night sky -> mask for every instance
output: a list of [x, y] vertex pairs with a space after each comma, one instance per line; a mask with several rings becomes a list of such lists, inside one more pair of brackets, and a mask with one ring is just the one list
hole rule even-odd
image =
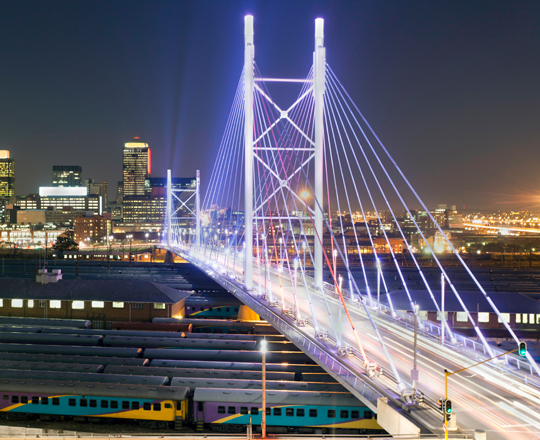
[[[3, 0], [0, 4], [0, 149], [9, 149], [16, 162], [16, 194], [37, 193], [38, 186], [51, 185], [52, 165], [82, 165], [84, 178], [109, 181], [111, 195], [121, 177], [123, 143], [138, 135], [152, 147], [153, 176], [164, 176], [168, 166], [176, 176], [193, 176], [200, 167], [203, 181], [209, 177], [243, 65], [243, 16], [254, 14], [256, 58], [260, 70], [267, 77], [305, 77], [312, 63], [314, 19], [324, 17], [327, 60], [429, 207], [442, 202], [472, 209], [540, 208], [540, 86], [540, 1], [291, 1], [184, 1], [45, 1]], [[297, 91], [283, 92], [275, 100], [293, 101]]]

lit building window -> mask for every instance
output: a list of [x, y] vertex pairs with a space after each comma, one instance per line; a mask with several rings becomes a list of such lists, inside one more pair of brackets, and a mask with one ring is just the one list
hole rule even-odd
[[518, 323], [521, 323], [521, 314], [516, 314], [516, 321], [514, 322]]
[[113, 302], [112, 305], [113, 308], [124, 308], [124, 302]]
[[33, 308], [34, 306], [34, 300], [28, 300], [27, 303], [28, 308]]
[[487, 312], [482, 312], [478, 313], [478, 322], [486, 323], [489, 322], [490, 318], [490, 314]]
[[522, 314], [522, 323], [524, 324], [528, 324], [528, 314]]
[[92, 308], [104, 308], [104, 302], [102, 301], [92, 301]]
[[[508, 323], [510, 322], [510, 314], [508, 313], [501, 313], [501, 315], [505, 322]], [[501, 323], [503, 322], [499, 316], [498, 318], [498, 322]]]
[[457, 312], [456, 315], [456, 321], [459, 322], [466, 322], [468, 321], [468, 317], [466, 312]]
[[[437, 321], [441, 321], [442, 317], [442, 312], [437, 312]], [[443, 312], [445, 313], [444, 317], [447, 322], [448, 319], [448, 312]]]
[[22, 308], [23, 306], [23, 300], [21, 299], [12, 299], [11, 304], [13, 308]]
[[61, 301], [59, 300], [51, 300], [49, 303], [51, 309], [57, 309], [61, 308]]
[[154, 309], [165, 309], [165, 303], [154, 303]]
[[84, 309], [84, 301], [73, 301], [72, 304], [72, 309]]

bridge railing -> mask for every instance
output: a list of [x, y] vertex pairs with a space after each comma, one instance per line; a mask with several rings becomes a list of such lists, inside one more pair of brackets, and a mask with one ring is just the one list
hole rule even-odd
[[[450, 341], [445, 341], [444, 344], [450, 347], [462, 347], [467, 349], [471, 349], [486, 356], [489, 354], [486, 349], [485, 345], [472, 339], [457, 333], [452, 333], [456, 342], [455, 344]], [[393, 317], [391, 309], [386, 305], [382, 303], [379, 305], [387, 320], [390, 319], [397, 323], [402, 324], [409, 329], [414, 330], [414, 314], [399, 310], [395, 310], [396, 318]], [[534, 370], [532, 365], [527, 361], [514, 356], [504, 355], [504, 365], [513, 366], [518, 370], [529, 374], [530, 376], [534, 376]], [[443, 330], [443, 327], [431, 321], [418, 319], [419, 327], [424, 334], [428, 333], [432, 336], [441, 339]], [[343, 299], [347, 302], [357, 306], [355, 307], [362, 308], [361, 304], [357, 301], [352, 300], [348, 290], [343, 289]], [[334, 286], [328, 282], [323, 282], [323, 290], [326, 294], [335, 295]], [[492, 350], [495, 356], [505, 353], [506, 352], [493, 346]], [[540, 388], [540, 381], [535, 380], [530, 383]], [[510, 369], [505, 370], [515, 373], [515, 371]], [[368, 301], [367, 296], [364, 300]]]
[[370, 381], [354, 369], [350, 367], [344, 362], [328, 353], [325, 348], [296, 328], [266, 305], [259, 299], [243, 290], [239, 284], [218, 273], [214, 268], [210, 267], [196, 259], [183, 254], [183, 256], [214, 279], [219, 279], [220, 284], [240, 299], [243, 303], [262, 316], [268, 322], [301, 347], [315, 359], [316, 359], [335, 375], [339, 377], [348, 384], [359, 394], [372, 410], [376, 410], [378, 397], [388, 397], [395, 399], [393, 395], [385, 391]]
[[[497, 367], [515, 375], [517, 370], [528, 374], [528, 383], [535, 386], [540, 389], [540, 381], [534, 375], [534, 370], [532, 365], [527, 361], [514, 356], [505, 355], [504, 358], [504, 365], [497, 365]], [[450, 340], [443, 343], [448, 347], [457, 348], [472, 349], [473, 351], [486, 356], [488, 355], [485, 345], [471, 338], [456, 333], [452, 333], [457, 343], [453, 344]], [[381, 303], [380, 308], [384, 315], [385, 319], [391, 320], [398, 325], [402, 325], [409, 329], [414, 330], [414, 315], [405, 311], [395, 310], [395, 318], [389, 307]], [[442, 333], [442, 326], [431, 321], [418, 319], [420, 331], [426, 336], [430, 336], [440, 340]], [[363, 307], [359, 301], [351, 299], [350, 292], [344, 288], [343, 291], [343, 298], [349, 305], [360, 309]], [[335, 296], [335, 286], [327, 282], [323, 282], [323, 292], [328, 295]], [[306, 275], [306, 279], [308, 286], [313, 287], [315, 281], [313, 277]], [[270, 262], [270, 270], [278, 274], [278, 265]], [[496, 355], [504, 354], [504, 351], [496, 347], [492, 347], [492, 351]], [[300, 279], [298, 284], [304, 284]], [[254, 258], [254, 266], [256, 262]], [[364, 298], [368, 301], [367, 297]]]
[[[489, 355], [484, 344], [457, 333], [453, 333], [454, 338], [457, 342], [445, 341], [444, 345], [454, 348], [461, 347], [465, 349], [470, 349], [485, 356]], [[405, 311], [395, 310], [395, 318], [390, 308], [386, 305], [381, 303], [379, 307], [384, 314], [385, 318], [404, 326], [409, 329], [414, 330], [414, 315]], [[532, 365], [527, 361], [514, 356], [505, 355], [503, 364], [529, 374], [534, 377], [534, 370]], [[442, 336], [443, 327], [431, 321], [418, 319], [419, 328], [423, 334], [440, 340]], [[348, 304], [360, 309], [363, 307], [359, 301], [351, 299], [350, 290], [343, 288], [342, 290], [344, 299]], [[327, 282], [323, 282], [323, 293], [336, 297], [335, 288], [333, 284]], [[309, 287], [314, 288], [315, 279], [307, 274], [305, 277]], [[540, 389], [540, 381], [529, 378], [529, 383]], [[505, 351], [493, 347], [492, 350], [495, 355], [503, 354]], [[271, 263], [271, 270], [277, 274], [278, 268], [277, 264]], [[503, 368], [509, 372], [515, 375], [515, 370], [511, 368]], [[368, 301], [368, 297], [364, 296], [365, 300]], [[299, 285], [303, 283], [299, 279]], [[502, 368], [502, 364], [497, 367]]]

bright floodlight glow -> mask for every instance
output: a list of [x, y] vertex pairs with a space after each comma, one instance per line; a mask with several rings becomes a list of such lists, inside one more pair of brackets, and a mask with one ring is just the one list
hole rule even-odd
[[260, 350], [263, 354], [267, 353], [267, 342], [266, 340], [262, 340], [261, 342], [261, 346]]
[[39, 193], [40, 197], [55, 196], [79, 196], [79, 197], [87, 195], [87, 187], [39, 187]]
[[301, 194], [301, 198], [305, 200], [306, 199], [310, 196], [310, 193], [308, 191], [304, 190]]

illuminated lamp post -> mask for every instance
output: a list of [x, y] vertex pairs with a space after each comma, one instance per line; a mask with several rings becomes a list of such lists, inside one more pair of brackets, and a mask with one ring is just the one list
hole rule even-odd
[[281, 236], [279, 239], [280, 249], [280, 253], [278, 265], [278, 270], [280, 269], [282, 265], [283, 256], [282, 249], [283, 239]]
[[[338, 255], [337, 249], [334, 249], [333, 252], [333, 267], [334, 277], [336, 280], [337, 281], [336, 275], [336, 271], [337, 253]], [[337, 288], [337, 283], [335, 287], [335, 291], [336, 295], [338, 293]]]
[[305, 239], [302, 243], [303, 255], [303, 262], [304, 272], [306, 268], [305, 257], [306, 259], [306, 249], [307, 245]]
[[132, 240], [133, 236], [134, 235], [130, 234], [126, 237], [129, 239], [129, 265], [131, 268], [132, 264]]
[[266, 438], [266, 360], [267, 346], [267, 342], [264, 338], [261, 342], [261, 349], [260, 349], [262, 356], [262, 409], [261, 407], [262, 415], [261, 428], [262, 434], [261, 438], [264, 439]]
[[108, 251], [107, 255], [108, 267], [108, 273], [110, 273], [110, 267], [111, 247], [112, 241], [114, 237], [113, 235], [110, 235], [106, 237], [108, 241], [107, 243]]

